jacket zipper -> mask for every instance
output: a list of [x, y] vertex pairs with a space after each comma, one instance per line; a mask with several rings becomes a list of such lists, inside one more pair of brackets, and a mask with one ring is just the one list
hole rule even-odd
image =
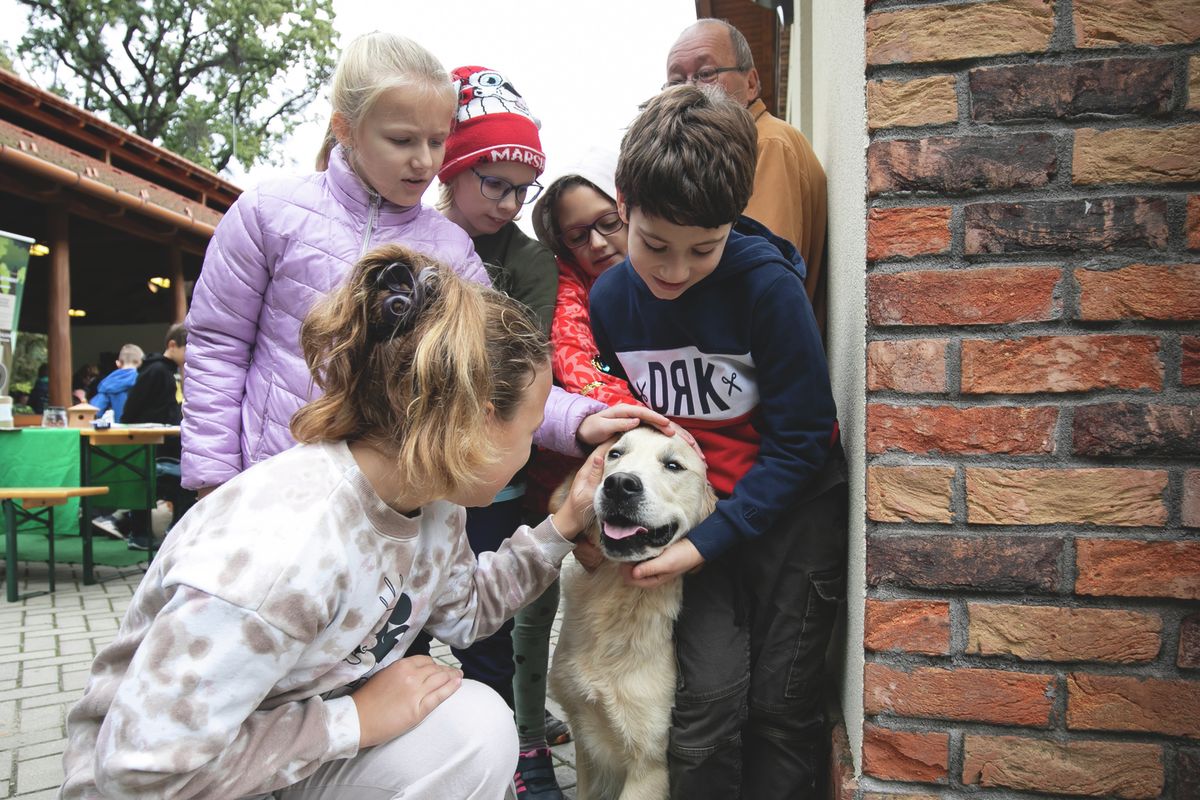
[[370, 197], [369, 210], [363, 239], [357, 259], [361, 260], [366, 253], [369, 246], [378, 211], [381, 204], [381, 196], [372, 191]]

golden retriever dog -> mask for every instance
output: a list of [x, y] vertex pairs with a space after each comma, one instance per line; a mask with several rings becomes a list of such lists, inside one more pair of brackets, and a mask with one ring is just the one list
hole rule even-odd
[[676, 684], [673, 626], [680, 609], [683, 582], [674, 580], [650, 590], [625, 585], [617, 562], [636, 562], [655, 557], [712, 512], [717, 498], [707, 481], [705, 464], [681, 436], [667, 436], [652, 428], [641, 427], [623, 434], [605, 455], [604, 477], [594, 496], [595, 521], [585, 533], [607, 558], [593, 573], [571, 558], [562, 569], [563, 621], [549, 677], [550, 693], [565, 711], [575, 738], [579, 800], [665, 800], [668, 794], [667, 752], [670, 717]]

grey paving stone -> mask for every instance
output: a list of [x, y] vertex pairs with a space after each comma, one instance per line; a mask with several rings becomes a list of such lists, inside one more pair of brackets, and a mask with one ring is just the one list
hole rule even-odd
[[17, 768], [17, 784], [19, 788], [18, 797], [24, 797], [26, 793], [44, 789], [52, 789], [61, 785], [63, 778], [62, 758], [58, 755], [52, 755], [33, 759], [26, 761], [18, 761]]

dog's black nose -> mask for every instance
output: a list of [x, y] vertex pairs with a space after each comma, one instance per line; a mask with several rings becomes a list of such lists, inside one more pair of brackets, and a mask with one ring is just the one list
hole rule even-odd
[[604, 482], [604, 495], [615, 500], [640, 495], [643, 490], [643, 484], [638, 476], [628, 473], [614, 473], [606, 478]]

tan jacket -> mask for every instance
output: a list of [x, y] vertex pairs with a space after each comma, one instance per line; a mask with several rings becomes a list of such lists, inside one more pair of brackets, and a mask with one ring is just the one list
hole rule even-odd
[[807, 269], [806, 290], [813, 303], [819, 326], [824, 331], [825, 309], [823, 265], [827, 211], [826, 176], [810, 144], [800, 131], [769, 113], [760, 99], [748, 107], [756, 122], [758, 159], [753, 193], [745, 213], [795, 245], [805, 260]]

